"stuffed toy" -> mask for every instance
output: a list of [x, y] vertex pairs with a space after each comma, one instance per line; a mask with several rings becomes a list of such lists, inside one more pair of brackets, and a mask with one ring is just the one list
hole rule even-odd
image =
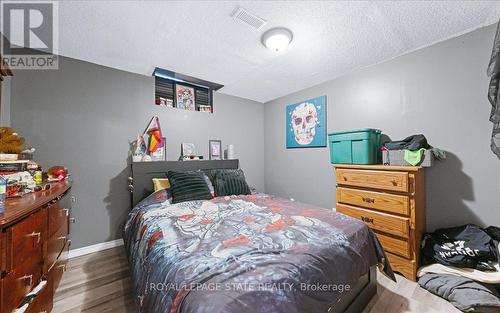
[[17, 154], [21, 153], [24, 149], [24, 138], [20, 137], [12, 128], [6, 127], [0, 127], [0, 153], [9, 154]]

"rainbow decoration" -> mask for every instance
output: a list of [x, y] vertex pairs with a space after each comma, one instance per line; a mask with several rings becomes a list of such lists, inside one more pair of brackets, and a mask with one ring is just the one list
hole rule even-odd
[[151, 120], [147, 128], [146, 129], [145, 134], [149, 135], [149, 141], [148, 150], [150, 153], [155, 152], [164, 145], [159, 119], [156, 115]]

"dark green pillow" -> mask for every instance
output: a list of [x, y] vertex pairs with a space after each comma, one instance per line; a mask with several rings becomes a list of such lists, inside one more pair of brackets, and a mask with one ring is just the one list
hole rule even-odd
[[241, 195], [245, 195], [252, 194], [245, 178], [244, 173], [241, 169], [218, 169], [216, 170], [212, 170], [209, 176], [212, 180], [214, 187], [215, 195], [218, 196]]
[[199, 200], [207, 200], [212, 198], [212, 196], [205, 180], [202, 172], [196, 171], [180, 171], [172, 170], [167, 172], [167, 176], [169, 180], [171, 186], [170, 190], [172, 195], [172, 203], [177, 203], [186, 201]]

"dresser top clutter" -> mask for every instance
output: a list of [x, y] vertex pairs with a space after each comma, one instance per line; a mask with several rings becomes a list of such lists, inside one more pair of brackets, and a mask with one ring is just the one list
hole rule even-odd
[[7, 199], [6, 206], [4, 214], [0, 214], [0, 228], [4, 228], [28, 216], [62, 195], [72, 186], [67, 182], [53, 183], [50, 189], [32, 193], [19, 197]]

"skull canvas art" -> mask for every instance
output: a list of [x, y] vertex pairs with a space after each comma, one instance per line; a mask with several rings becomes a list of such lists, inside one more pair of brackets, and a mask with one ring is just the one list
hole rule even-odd
[[286, 109], [286, 117], [287, 121], [286, 124], [287, 148], [314, 147], [326, 147], [326, 95], [294, 104], [288, 105]]

